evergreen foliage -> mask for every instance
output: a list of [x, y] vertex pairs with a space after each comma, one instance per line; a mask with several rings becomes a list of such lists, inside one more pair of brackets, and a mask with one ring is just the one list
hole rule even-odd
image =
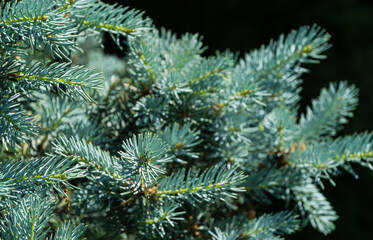
[[[159, 239], [279, 239], [300, 229], [309, 223], [320, 232], [327, 234], [333, 230], [337, 214], [322, 193], [323, 181], [333, 182], [332, 177], [345, 170], [357, 177], [352, 168], [354, 163], [372, 168], [373, 150], [372, 133], [365, 133], [335, 138], [336, 133], [348, 120], [357, 105], [358, 90], [344, 82], [330, 84], [303, 114], [298, 112], [302, 77], [307, 70], [303, 64], [318, 62], [329, 47], [330, 35], [318, 26], [302, 27], [245, 55], [243, 59], [228, 51], [208, 57], [202, 56], [205, 48], [199, 35], [186, 34], [179, 37], [169, 31], [156, 29], [149, 18], [144, 18], [142, 12], [124, 7], [108, 5], [98, 0], [1, 0], [0, 31], [0, 137], [0, 235], [2, 239]], [[124, 60], [105, 55], [100, 49], [103, 33], [111, 36], [126, 56]], [[271, 206], [274, 201], [283, 203], [283, 211], [269, 212], [263, 205]]]

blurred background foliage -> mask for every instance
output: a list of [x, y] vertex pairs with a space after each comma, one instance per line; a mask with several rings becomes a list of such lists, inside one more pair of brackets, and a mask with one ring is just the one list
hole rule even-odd
[[[238, 51], [242, 57], [244, 53], [268, 43], [271, 38], [275, 39], [282, 33], [287, 33], [292, 29], [296, 29], [301, 25], [310, 25], [316, 23], [326, 29], [332, 36], [333, 47], [327, 51], [327, 59], [316, 65], [309, 66], [311, 73], [303, 75], [302, 107], [300, 111], [304, 111], [306, 105], [319, 94], [321, 88], [328, 86], [330, 81], [348, 80], [348, 82], [356, 85], [360, 90], [360, 103], [354, 117], [340, 135], [373, 130], [373, 0], [316, 0], [310, 1], [288, 0], [262, 0], [258, 1], [238, 0], [156, 0], [105, 0], [109, 3], [120, 3], [146, 12], [146, 16], [152, 18], [157, 27], [164, 27], [180, 35], [187, 32], [198, 33], [204, 36], [204, 44], [209, 47], [205, 55], [212, 55], [217, 50], [223, 51], [229, 49], [234, 52]], [[373, 239], [373, 171], [355, 166], [360, 179], [355, 180], [352, 176], [346, 173], [336, 178], [337, 188], [327, 185], [325, 194], [338, 213], [340, 218], [336, 223], [336, 231], [326, 237], [309, 227], [286, 239]], [[111, 53], [118, 51], [113, 44], [107, 44], [106, 50]]]

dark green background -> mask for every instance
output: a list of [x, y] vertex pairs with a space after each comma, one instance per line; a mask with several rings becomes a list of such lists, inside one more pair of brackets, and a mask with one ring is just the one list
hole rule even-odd
[[[178, 34], [182, 34], [186, 32], [199, 33], [204, 36], [204, 42], [209, 48], [206, 54], [212, 54], [217, 50], [229, 49], [243, 53], [267, 43], [272, 38], [277, 38], [281, 33], [285, 33], [302, 25], [310, 25], [317, 23], [331, 33], [333, 47], [325, 53], [329, 57], [320, 64], [308, 66], [312, 72], [303, 76], [302, 109], [309, 103], [311, 99], [317, 96], [321, 88], [328, 86], [329, 82], [344, 80], [356, 85], [360, 90], [360, 104], [353, 118], [341, 134], [349, 134], [355, 132], [372, 131], [373, 105], [373, 0], [323, 0], [306, 1], [286, 0], [261, 0], [257, 1], [241, 0], [190, 0], [186, 1], [176, 0], [138, 0], [114, 1], [107, 0], [112, 3], [117, 2], [145, 11], [147, 16], [151, 17], [157, 27], [164, 27]], [[335, 208], [341, 218], [336, 222], [337, 229], [327, 237], [309, 228], [286, 239], [373, 239], [373, 171], [356, 166], [356, 170], [360, 177], [358, 181], [346, 173], [336, 179], [336, 187], [327, 186], [325, 194]]]

